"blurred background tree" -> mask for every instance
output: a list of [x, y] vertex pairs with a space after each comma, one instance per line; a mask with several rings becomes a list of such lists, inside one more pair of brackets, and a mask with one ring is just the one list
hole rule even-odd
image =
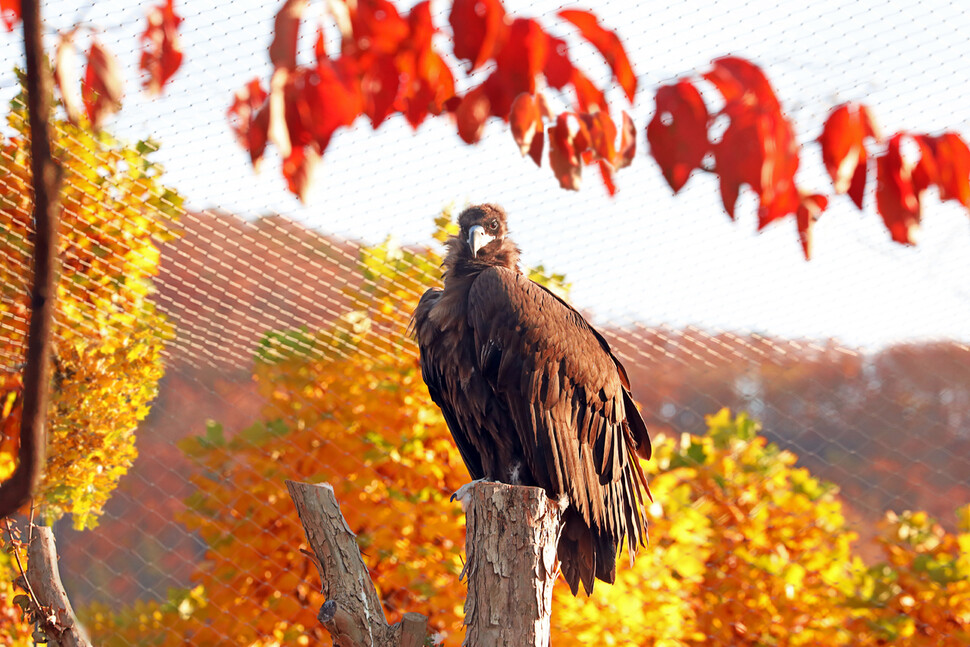
[[[360, 250], [357, 272], [364, 289], [348, 288], [353, 308], [332, 326], [316, 333], [305, 328], [268, 333], [259, 347], [252, 376], [265, 403], [257, 421], [234, 435], [213, 421], [204, 435], [184, 440], [181, 447], [195, 466], [194, 491], [180, 520], [204, 539], [207, 551], [193, 574], [193, 588], [171, 592], [168, 601], [118, 609], [100, 605], [87, 609], [87, 621], [105, 645], [152, 644], [314, 644], [325, 637], [314, 616], [321, 601], [316, 571], [299, 551], [305, 537], [282, 484], [287, 477], [332, 483], [393, 623], [407, 610], [428, 614], [440, 641], [460, 643], [464, 585], [458, 581], [465, 530], [462, 511], [447, 497], [469, 478], [446, 428], [421, 381], [407, 333], [408, 314], [442, 261], [433, 250], [403, 248], [389, 242]], [[557, 589], [553, 622], [553, 644], [877, 645], [901, 635], [959, 639], [970, 626], [962, 605], [970, 578], [966, 556], [970, 534], [948, 533], [920, 513], [903, 524], [892, 517], [880, 531], [881, 559], [866, 563], [855, 550], [856, 536], [848, 527], [839, 490], [795, 465], [796, 455], [765, 439], [753, 418], [724, 410], [705, 419], [701, 434], [658, 434], [654, 459], [645, 464], [657, 502], [650, 506], [650, 542], [631, 569], [625, 554], [619, 556], [618, 581], [588, 599], [571, 597], [566, 586]], [[926, 600], [927, 608], [918, 621], [906, 613], [911, 600]], [[451, 224], [447, 214], [438, 219], [436, 239], [443, 241]], [[553, 287], [566, 290], [559, 276]]]

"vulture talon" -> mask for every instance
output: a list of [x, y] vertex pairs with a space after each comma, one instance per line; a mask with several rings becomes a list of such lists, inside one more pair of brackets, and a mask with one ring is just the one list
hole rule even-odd
[[470, 494], [473, 487], [477, 484], [489, 481], [487, 478], [479, 478], [463, 485], [451, 495], [450, 502], [454, 502], [456, 499], [459, 500], [464, 508], [466, 505], [466, 499]]

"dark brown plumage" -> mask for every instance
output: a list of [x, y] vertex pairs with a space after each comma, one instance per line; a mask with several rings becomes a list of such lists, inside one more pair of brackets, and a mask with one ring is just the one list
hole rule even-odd
[[558, 551], [563, 574], [575, 595], [581, 582], [587, 594], [593, 591], [594, 578], [613, 583], [618, 549], [625, 536], [632, 556], [645, 539], [644, 493], [650, 493], [636, 456], [649, 458], [651, 450], [647, 429], [631, 398], [628, 377], [604, 339], [579, 313], [547, 289], [529, 280], [518, 269], [519, 250], [507, 236], [506, 215], [500, 207], [488, 204], [467, 208], [459, 217], [460, 233], [449, 240], [444, 267], [444, 288], [427, 290], [414, 313], [413, 327], [420, 349], [422, 373], [432, 398], [440, 408], [472, 478], [543, 487], [549, 497], [566, 503]]

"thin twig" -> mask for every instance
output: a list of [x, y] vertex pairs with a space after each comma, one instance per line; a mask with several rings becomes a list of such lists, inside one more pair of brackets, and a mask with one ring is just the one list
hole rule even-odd
[[19, 552], [15, 543], [11, 527], [9, 518], [4, 518], [7, 532], [9, 539], [13, 548], [13, 554], [19, 570], [21, 578], [24, 583], [24, 587], [36, 608], [40, 608], [40, 604], [31, 586], [20, 558]]
[[33, 532], [35, 511], [35, 499], [32, 497], [30, 500], [29, 516], [28, 521], [28, 530], [27, 545], [29, 546], [31, 542], [33, 536]]

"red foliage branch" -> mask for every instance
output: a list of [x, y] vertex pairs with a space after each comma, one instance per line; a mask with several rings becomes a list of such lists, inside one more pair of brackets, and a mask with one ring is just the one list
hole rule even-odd
[[[484, 81], [460, 95], [455, 91], [455, 74], [432, 42], [435, 32], [428, 0], [418, 3], [404, 16], [387, 0], [334, 1], [330, 7], [342, 35], [340, 52], [332, 57], [325, 49], [322, 31], [318, 32], [312, 65], [297, 65], [297, 43], [301, 16], [307, 0], [286, 0], [277, 16], [270, 56], [275, 68], [267, 91], [257, 78], [237, 92], [228, 114], [240, 144], [248, 150], [255, 166], [271, 142], [283, 157], [282, 171], [291, 191], [303, 198], [313, 166], [323, 155], [334, 133], [365, 115], [376, 130], [390, 115], [400, 112], [415, 129], [430, 115], [451, 114], [459, 136], [468, 144], [479, 142], [489, 117], [510, 121], [521, 148], [540, 166], [547, 131], [551, 166], [562, 187], [578, 189], [583, 166], [597, 162], [609, 190], [613, 193], [612, 172], [631, 161], [636, 139], [626, 116], [620, 145], [616, 144], [617, 129], [610, 117], [605, 93], [572, 64], [565, 40], [549, 35], [536, 19], [508, 16], [500, 0], [455, 0], [449, 16], [455, 57], [468, 63], [469, 73], [490, 64], [492, 69]], [[587, 12], [571, 10], [559, 14], [602, 54], [627, 96], [632, 99], [637, 81], [618, 37]], [[575, 110], [553, 116], [542, 90], [546, 87], [561, 91], [572, 90]]]
[[[741, 186], [748, 185], [759, 197], [759, 229], [785, 216], [794, 215], [805, 256], [810, 259], [812, 226], [828, 204], [828, 197], [798, 189], [795, 178], [799, 163], [800, 147], [768, 79], [756, 65], [739, 58], [727, 57], [715, 60], [713, 69], [702, 76], [720, 92], [726, 104], [718, 113], [710, 114], [700, 93], [692, 82], [684, 79], [657, 89], [655, 115], [646, 130], [651, 152], [675, 194], [684, 186], [692, 172], [697, 169], [718, 174], [724, 207], [732, 218]], [[942, 200], [955, 200], [970, 208], [970, 149], [960, 136], [951, 132], [935, 137], [923, 134], [898, 133], [883, 141], [867, 106], [845, 103], [832, 110], [817, 141], [836, 194], [848, 194], [857, 207], [862, 210], [872, 146], [877, 146], [884, 151], [876, 157], [876, 207], [894, 241], [911, 245], [921, 219], [921, 194], [926, 188], [935, 185]], [[717, 142], [710, 130], [719, 118], [726, 118], [729, 124]], [[911, 160], [902, 148], [907, 139], [919, 153], [918, 160]]]
[[[92, 32], [83, 82], [77, 72], [77, 51], [73, 41], [83, 25], [77, 24], [70, 30], [59, 35], [55, 58], [55, 79], [69, 122], [76, 124], [80, 121], [82, 103], [90, 126], [97, 131], [106, 118], [121, 108], [123, 85], [119, 64], [111, 52], [100, 43]], [[165, 0], [164, 4], [152, 8], [147, 15], [147, 26], [141, 37], [145, 47], [140, 60], [140, 68], [145, 74], [144, 85], [149, 94], [158, 94], [179, 68], [183, 57], [178, 30], [182, 19], [174, 11], [173, 0]], [[21, 0], [0, 0], [0, 16], [9, 32], [21, 20]]]
[[[941, 201], [954, 200], [970, 208], [970, 149], [957, 133], [945, 133], [939, 136], [901, 132], [895, 133], [886, 141], [882, 140], [869, 111], [865, 106], [844, 104], [833, 109], [826, 122], [819, 140], [825, 164], [837, 193], [848, 193], [858, 208], [862, 210], [869, 155], [868, 146], [879, 145], [886, 150], [876, 157], [876, 206], [893, 241], [904, 244], [915, 244], [915, 234], [921, 222], [923, 191], [932, 186], [937, 186]], [[918, 153], [917, 161], [905, 155], [903, 145], [909, 142]]]
[[[768, 79], [757, 66], [741, 58], [725, 57], [714, 61], [712, 70], [702, 75], [724, 98], [724, 107], [714, 115], [709, 112], [700, 93], [691, 81], [681, 79], [676, 84], [661, 87], [656, 94], [657, 110], [646, 131], [652, 154], [675, 193], [681, 189], [695, 168], [719, 175], [722, 202], [732, 220], [742, 184], [747, 185], [759, 196], [759, 229], [787, 215], [795, 215], [801, 244], [806, 257], [810, 257], [812, 225], [827, 205], [827, 197], [797, 188], [795, 177], [799, 164], [799, 149], [791, 123], [785, 115]], [[728, 125], [718, 141], [714, 141], [710, 131], [716, 120], [726, 117]], [[704, 164], [709, 156], [713, 163]]]

